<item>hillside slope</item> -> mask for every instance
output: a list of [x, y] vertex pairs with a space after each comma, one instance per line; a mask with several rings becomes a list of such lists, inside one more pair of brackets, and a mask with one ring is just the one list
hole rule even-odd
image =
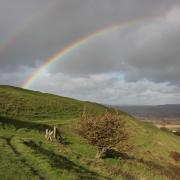
[[[2, 86], [1, 84], [0, 89], [0, 114], [3, 115], [23, 118], [28, 120], [29, 119], [46, 118], [44, 119], [51, 118], [74, 117], [79, 117], [82, 113], [84, 108], [93, 113], [102, 113], [107, 109], [105, 106], [95, 103], [85, 102], [77, 100], [70, 98], [34, 91], [31, 91], [15, 87], [9, 86]], [[125, 114], [122, 111], [121, 114]]]
[[[63, 97], [6, 86], [0, 86], [0, 179], [79, 179], [164, 179], [180, 179], [180, 164], [171, 157], [172, 152], [180, 152], [180, 138], [168, 132], [162, 131], [156, 128], [150, 124], [141, 122], [124, 113], [119, 111], [121, 118], [125, 120], [128, 133], [130, 137], [128, 141], [134, 148], [124, 156], [117, 158], [108, 158], [100, 160], [94, 158], [96, 153], [96, 148], [88, 144], [86, 140], [79, 136], [77, 132], [78, 125], [80, 121], [80, 116], [85, 106], [88, 111], [98, 114], [104, 113], [107, 108], [101, 105], [95, 103], [85, 102]], [[63, 144], [60, 144], [54, 140], [53, 142], [47, 142], [44, 137], [45, 128], [54, 126], [57, 125], [63, 138]], [[108, 109], [110, 111], [114, 109]]]

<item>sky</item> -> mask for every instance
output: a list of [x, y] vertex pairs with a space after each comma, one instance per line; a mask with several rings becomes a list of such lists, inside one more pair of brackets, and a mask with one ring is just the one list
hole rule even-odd
[[28, 88], [34, 90], [42, 91], [75, 98], [85, 100], [108, 104], [119, 105], [131, 104], [140, 105], [175, 104], [180, 103], [180, 0], [50, 0], [0, 0], [0, 84], [11, 85], [21, 87], [24, 81], [30, 77], [34, 71], [45, 63], [47, 59], [67, 46], [75, 41], [101, 29], [104, 29], [113, 25], [126, 23], [126, 25], [103, 34], [85, 43], [80, 47], [67, 54], [65, 58], [59, 60], [44, 70], [38, 78], [37, 77]]

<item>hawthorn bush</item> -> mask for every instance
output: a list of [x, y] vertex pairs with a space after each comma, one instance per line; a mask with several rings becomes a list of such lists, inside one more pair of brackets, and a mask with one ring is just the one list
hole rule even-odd
[[79, 131], [80, 135], [87, 139], [88, 143], [89, 143], [96, 146], [97, 148], [97, 152], [96, 157], [99, 158], [107, 156], [108, 153], [119, 152], [124, 152], [126, 146], [127, 138], [128, 140], [128, 135], [125, 129], [125, 122], [121, 119], [119, 115], [113, 113], [107, 112], [103, 115], [99, 116], [93, 116], [87, 113], [83, 113], [82, 120], [81, 122]]

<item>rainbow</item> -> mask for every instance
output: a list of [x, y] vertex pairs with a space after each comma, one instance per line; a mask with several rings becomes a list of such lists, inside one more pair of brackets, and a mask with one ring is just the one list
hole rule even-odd
[[94, 40], [101, 36], [105, 35], [104, 34], [112, 32], [119, 29], [124, 28], [141, 23], [147, 21], [153, 20], [157, 20], [162, 17], [147, 17], [149, 18], [137, 19], [139, 20], [129, 21], [123, 22], [113, 25], [107, 27], [94, 32], [73, 42], [68, 45], [53, 55], [47, 59], [43, 65], [38, 68], [32, 73], [30, 77], [29, 77], [23, 82], [21, 87], [27, 89], [28, 89], [35, 80], [43, 74], [44, 70], [48, 68], [50, 65], [55, 63], [65, 58], [65, 56], [77, 49], [79, 49], [84, 45], [92, 40]]

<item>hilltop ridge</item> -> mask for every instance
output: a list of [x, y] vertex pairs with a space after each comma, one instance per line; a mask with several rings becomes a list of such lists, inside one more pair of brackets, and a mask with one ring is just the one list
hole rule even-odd
[[[67, 97], [60, 96], [52, 94], [39, 92], [40, 91], [33, 91], [16, 87], [10, 86], [0, 85], [0, 114], [2, 115], [6, 115], [27, 118], [52, 118], [71, 117], [69, 116], [78, 117], [82, 114], [84, 108], [93, 113], [102, 113], [108, 108], [103, 105], [94, 102], [82, 101]], [[120, 113], [125, 114], [124, 112], [119, 111]], [[113, 110], [113, 108], [110, 109]]]

